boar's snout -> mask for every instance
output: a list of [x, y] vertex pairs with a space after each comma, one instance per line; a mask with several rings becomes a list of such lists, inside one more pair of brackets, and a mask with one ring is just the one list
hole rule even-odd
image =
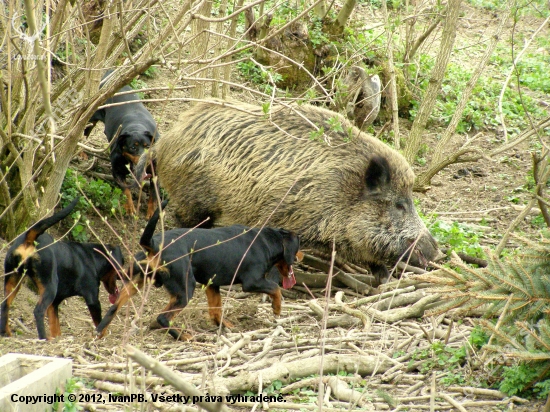
[[431, 261], [438, 255], [439, 251], [437, 242], [429, 232], [428, 230], [424, 230], [418, 239], [413, 239], [409, 241], [410, 245], [409, 251], [402, 259], [403, 261], [415, 266], [425, 268], [428, 264]]

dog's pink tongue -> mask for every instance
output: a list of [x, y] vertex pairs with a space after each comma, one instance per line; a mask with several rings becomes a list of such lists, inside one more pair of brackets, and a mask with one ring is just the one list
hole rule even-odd
[[290, 266], [288, 276], [283, 277], [283, 282], [282, 280], [283, 288], [285, 289], [289, 289], [293, 287], [296, 283], [296, 281], [294, 273], [292, 269]]
[[118, 299], [119, 292], [118, 288], [117, 288], [114, 294], [109, 294], [109, 300], [111, 304], [112, 304], [116, 303], [117, 297]]

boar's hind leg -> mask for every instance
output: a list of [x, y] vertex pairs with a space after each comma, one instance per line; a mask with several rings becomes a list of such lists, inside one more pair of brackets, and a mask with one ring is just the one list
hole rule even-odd
[[372, 286], [376, 287], [382, 284], [387, 283], [390, 277], [390, 274], [387, 268], [384, 264], [381, 264], [369, 263], [369, 267], [375, 278], [375, 285]]
[[201, 228], [212, 228], [215, 221], [219, 215], [219, 214], [207, 206], [207, 204], [200, 202], [188, 204], [186, 207], [180, 206], [176, 212], [176, 216], [180, 227], [189, 228], [197, 226]]
[[[158, 173], [163, 187], [167, 190], [170, 195], [172, 206], [176, 205], [175, 213], [178, 221], [179, 227], [190, 228], [199, 225], [203, 228], [211, 228], [216, 220], [221, 216], [221, 210], [218, 204], [218, 187], [214, 181], [209, 177], [208, 168], [204, 173], [197, 171], [194, 172], [186, 169], [181, 171], [172, 169], [166, 170], [160, 167], [162, 162], [159, 159], [159, 168]], [[200, 151], [193, 151], [186, 156], [193, 161], [198, 161], [200, 157]], [[181, 177], [183, 172], [184, 178]]]

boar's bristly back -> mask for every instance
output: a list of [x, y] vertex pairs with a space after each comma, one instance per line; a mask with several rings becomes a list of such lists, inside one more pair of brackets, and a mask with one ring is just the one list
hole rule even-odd
[[326, 109], [308, 105], [288, 107], [272, 107], [270, 116], [254, 106], [235, 102], [218, 103], [200, 103], [182, 115], [179, 121], [153, 148], [161, 184], [169, 193], [182, 225], [189, 227], [197, 224], [207, 217], [219, 225], [242, 224], [250, 226], [262, 225], [269, 217], [268, 225], [292, 230], [300, 235], [304, 244], [330, 250], [334, 238], [340, 256], [358, 263], [396, 262], [416, 240], [419, 258], [429, 260], [437, 254], [435, 242], [416, 212], [412, 199], [412, 188], [415, 176], [410, 166], [400, 154], [377, 139], [359, 130], [343, 117]]

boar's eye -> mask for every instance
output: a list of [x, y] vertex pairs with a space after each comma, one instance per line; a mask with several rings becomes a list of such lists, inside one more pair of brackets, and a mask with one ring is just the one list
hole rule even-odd
[[380, 156], [374, 156], [370, 161], [366, 171], [365, 178], [367, 188], [371, 191], [377, 191], [382, 189], [385, 185], [389, 183], [390, 179], [390, 168], [388, 163], [386, 159]]

